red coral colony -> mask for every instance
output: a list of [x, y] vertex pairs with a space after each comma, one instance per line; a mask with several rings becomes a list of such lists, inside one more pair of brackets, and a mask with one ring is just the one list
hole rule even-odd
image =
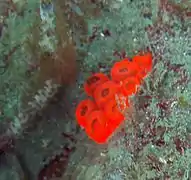
[[76, 118], [79, 125], [84, 128], [86, 133], [89, 137], [91, 139], [97, 143], [100, 144], [106, 143], [108, 139], [122, 122], [123, 122], [125, 118], [123, 114], [123, 111], [130, 106], [129, 102], [128, 97], [136, 93], [139, 89], [139, 87], [144, 79], [152, 69], [152, 56], [151, 52], [148, 52], [144, 54], [139, 54], [133, 57], [132, 61], [126, 58], [120, 61], [115, 63], [110, 72], [111, 79], [106, 75], [102, 73], [96, 73], [89, 77], [84, 84], [84, 89], [86, 93], [90, 98], [85, 99], [79, 103], [76, 109]]

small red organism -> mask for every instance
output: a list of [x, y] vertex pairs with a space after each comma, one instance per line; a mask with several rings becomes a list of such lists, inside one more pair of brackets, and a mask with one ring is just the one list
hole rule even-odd
[[136, 94], [139, 89], [140, 81], [138, 78], [134, 77], [130, 77], [128, 78], [127, 78], [123, 81], [122, 82], [121, 91], [124, 96], [130, 96], [134, 94]]
[[97, 109], [97, 107], [94, 101], [90, 100], [91, 99], [88, 99], [81, 101], [79, 105], [77, 106], [76, 111], [76, 118], [78, 122], [79, 125], [83, 128], [85, 128], [87, 123], [87, 116], [93, 111]]
[[132, 62], [130, 62], [127, 58], [115, 63], [114, 65], [111, 69], [111, 77], [113, 81], [118, 82], [125, 80], [128, 77], [132, 77], [132, 76], [134, 77], [138, 75], [140, 69], [136, 63]]
[[133, 63], [137, 64], [139, 68], [138, 68], [140, 72], [139, 71], [140, 77], [140, 78], [144, 78], [150, 71], [151, 73], [152, 67], [152, 60], [153, 58], [151, 52], [146, 52], [148, 53], [144, 53], [142, 56], [141, 54], [139, 55], [134, 56], [133, 59]]
[[87, 95], [89, 96], [93, 96], [93, 94], [96, 88], [102, 84], [109, 80], [109, 76], [108, 78], [105, 74], [101, 73], [96, 73], [94, 74], [88, 78], [84, 84], [84, 89]]
[[102, 84], [98, 87], [96, 89], [94, 93], [94, 96], [97, 106], [102, 109], [105, 105], [110, 99], [114, 99], [116, 94], [119, 92], [119, 88], [120, 88], [115, 82], [111, 81], [108, 81]]
[[86, 132], [89, 136], [92, 140], [93, 139], [96, 143], [101, 144], [105, 143], [107, 141], [108, 137], [110, 134], [106, 126], [107, 126], [108, 119], [105, 117], [104, 113], [100, 110], [96, 110], [91, 113], [88, 118], [88, 124], [87, 122]]

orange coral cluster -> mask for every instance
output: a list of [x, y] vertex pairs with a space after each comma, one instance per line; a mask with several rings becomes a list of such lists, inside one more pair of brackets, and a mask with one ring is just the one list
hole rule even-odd
[[84, 128], [88, 136], [97, 143], [101, 144], [106, 142], [112, 134], [125, 118], [122, 111], [129, 107], [129, 102], [128, 97], [136, 93], [143, 80], [152, 69], [152, 53], [148, 52], [142, 55], [139, 54], [133, 57], [132, 61], [130, 61], [126, 58], [114, 64], [110, 71], [111, 79], [106, 75], [102, 73], [97, 73], [88, 78], [84, 85], [84, 89], [87, 95], [91, 97], [80, 102], [76, 110], [76, 118], [79, 125]]

